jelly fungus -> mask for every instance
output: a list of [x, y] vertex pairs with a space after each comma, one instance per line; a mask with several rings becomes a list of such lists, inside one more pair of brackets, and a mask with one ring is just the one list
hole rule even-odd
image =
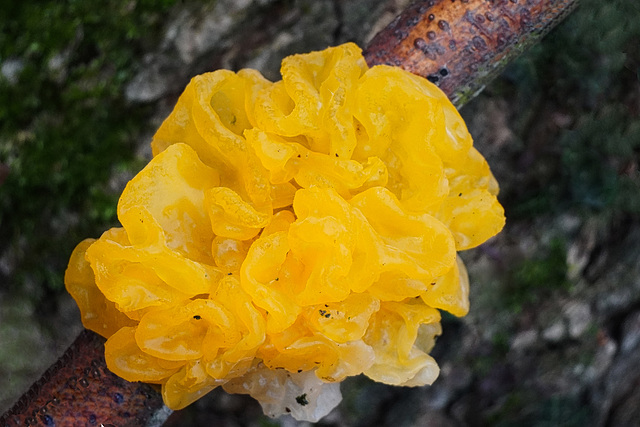
[[440, 331], [440, 309], [461, 317], [468, 312], [469, 281], [458, 251], [476, 247], [500, 231], [504, 223], [503, 210], [496, 198], [498, 186], [484, 158], [475, 150], [463, 120], [441, 90], [426, 80], [389, 65], [368, 68], [357, 45], [347, 44], [317, 52], [287, 57], [282, 61], [282, 81], [270, 82], [255, 70], [221, 70], [194, 77], [152, 140], [153, 160], [127, 184], [116, 208], [121, 227], [106, 231], [99, 239], [82, 241], [72, 254], [65, 277], [66, 287], [79, 305], [84, 326], [106, 337], [105, 352], [108, 369], [127, 380], [160, 384], [166, 405], [180, 410], [220, 385], [232, 393], [249, 393], [260, 401], [267, 415], [289, 413], [301, 420], [318, 421], [340, 402], [339, 381], [361, 373], [386, 384], [416, 386], [433, 383], [440, 369], [429, 353]]

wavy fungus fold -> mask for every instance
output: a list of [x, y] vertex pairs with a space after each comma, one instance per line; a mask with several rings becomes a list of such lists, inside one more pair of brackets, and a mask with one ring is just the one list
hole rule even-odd
[[297, 419], [317, 421], [340, 402], [339, 381], [361, 373], [386, 384], [413, 386], [430, 384], [438, 377], [438, 365], [429, 353], [440, 333], [440, 309], [461, 317], [468, 312], [469, 280], [457, 251], [477, 246], [501, 230], [505, 217], [496, 197], [498, 187], [485, 160], [474, 148], [462, 118], [440, 90], [426, 80], [390, 66], [367, 67], [358, 46], [347, 44], [317, 52], [289, 57], [282, 62], [282, 81], [271, 83], [254, 70], [218, 71], [194, 77], [152, 140], [153, 160], [128, 183], [117, 205], [121, 227], [108, 230], [99, 239], [82, 241], [71, 256], [64, 283], [79, 305], [84, 326], [106, 337], [106, 359], [109, 369], [127, 380], [160, 383], [165, 404], [176, 410], [186, 406], [220, 385], [235, 393], [249, 393], [260, 401], [267, 414], [277, 416], [289, 408]]

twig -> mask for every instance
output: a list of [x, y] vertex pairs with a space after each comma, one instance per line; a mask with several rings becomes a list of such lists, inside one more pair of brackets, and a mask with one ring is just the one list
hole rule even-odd
[[423, 0], [412, 4], [387, 27], [375, 36], [365, 51], [365, 57], [370, 66], [381, 64], [394, 65], [426, 78], [438, 85], [458, 108], [470, 100], [513, 59], [538, 41], [552, 28], [569, 14], [579, 4], [578, 0]]
[[0, 420], [0, 426], [68, 426], [111, 425], [120, 427], [129, 426], [161, 426], [171, 412], [163, 404], [161, 396], [152, 386], [141, 383], [132, 383], [119, 378], [107, 369], [104, 357], [104, 339], [93, 332], [85, 330], [77, 338], [58, 361], [47, 370]]

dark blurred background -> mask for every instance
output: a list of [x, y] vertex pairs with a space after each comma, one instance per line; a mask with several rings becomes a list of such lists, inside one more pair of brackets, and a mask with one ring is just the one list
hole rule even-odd
[[[343, 404], [320, 424], [328, 426], [455, 426], [460, 425], [531, 426], [640, 425], [640, 173], [640, 4], [632, 0], [583, 0], [577, 11], [522, 57], [513, 62], [502, 75], [462, 111], [478, 147], [487, 158], [501, 186], [501, 198], [508, 219], [505, 231], [482, 247], [463, 254], [471, 276], [471, 312], [466, 318], [443, 317], [444, 332], [433, 353], [443, 369], [439, 380], [431, 387], [409, 389], [388, 387], [358, 377], [345, 382]], [[114, 209], [123, 186], [150, 158], [149, 140], [192, 75], [219, 68], [259, 68], [269, 79], [278, 79], [279, 62], [284, 56], [353, 40], [362, 46], [410, 2], [406, 0], [114, 0], [104, 1], [0, 1], [0, 327], [0, 413], [4, 411], [56, 359], [81, 330], [77, 308], [64, 289], [63, 276], [71, 249], [84, 237], [96, 237], [117, 222]], [[268, 426], [293, 424], [288, 420], [267, 420], [253, 401], [217, 391], [173, 417], [168, 425]]]

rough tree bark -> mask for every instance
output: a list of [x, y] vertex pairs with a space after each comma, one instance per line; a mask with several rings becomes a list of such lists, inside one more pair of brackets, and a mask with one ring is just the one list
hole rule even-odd
[[440, 87], [458, 109], [471, 99], [513, 59], [539, 40], [578, 5], [578, 0], [431, 0], [415, 2], [385, 29], [377, 34], [365, 50], [365, 57], [369, 65], [383, 64], [394, 65], [426, 78]]

